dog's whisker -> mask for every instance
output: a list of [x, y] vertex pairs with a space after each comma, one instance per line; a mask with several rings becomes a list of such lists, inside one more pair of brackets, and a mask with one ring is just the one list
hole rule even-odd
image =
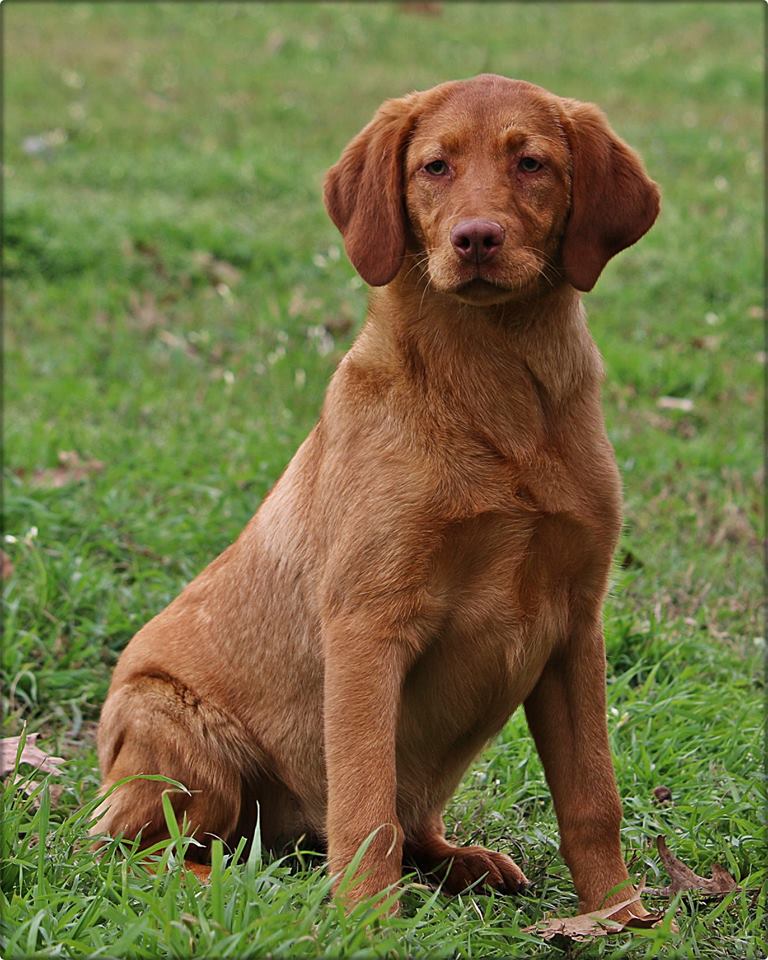
[[427, 253], [421, 256], [411, 255], [410, 256], [416, 258], [413, 264], [404, 275], [403, 280], [407, 280], [410, 275], [415, 269], [419, 269], [425, 265], [429, 260], [431, 254]]
[[425, 273], [426, 284], [420, 300], [418, 312], [418, 319], [422, 319], [422, 310], [425, 296], [427, 292], [432, 286], [432, 282], [430, 277], [428, 273]]

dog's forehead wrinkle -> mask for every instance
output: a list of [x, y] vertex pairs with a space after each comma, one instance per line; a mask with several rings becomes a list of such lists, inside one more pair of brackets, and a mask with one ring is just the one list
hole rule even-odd
[[476, 89], [462, 90], [461, 86], [431, 111], [427, 111], [419, 118], [413, 139], [417, 140], [428, 131], [430, 137], [441, 144], [445, 150], [456, 151], [472, 146], [479, 142], [495, 141], [506, 146], [505, 140], [530, 136], [549, 138], [555, 142], [563, 142], [564, 136], [558, 108], [554, 98], [537, 89], [519, 91], [515, 87], [511, 94], [478, 98]]

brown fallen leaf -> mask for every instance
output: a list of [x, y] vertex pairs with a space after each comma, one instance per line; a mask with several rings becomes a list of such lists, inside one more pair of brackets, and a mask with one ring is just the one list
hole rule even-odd
[[232, 287], [242, 279], [242, 272], [229, 262], [216, 258], [211, 252], [199, 250], [193, 253], [193, 261], [198, 269], [204, 274], [213, 286], [222, 283]]
[[[18, 764], [28, 764], [45, 773], [59, 773], [59, 767], [65, 762], [63, 758], [52, 756], [36, 746], [36, 741], [39, 734], [27, 734]], [[14, 769], [21, 737], [9, 737], [0, 739], [0, 776], [4, 776]]]
[[187, 356], [191, 358], [195, 358], [199, 356], [199, 352], [196, 347], [187, 340], [184, 336], [180, 336], [169, 330], [163, 329], [158, 333], [158, 339], [167, 346], [175, 350], [180, 350]]
[[133, 244], [135, 252], [143, 257], [150, 262], [155, 272], [163, 279], [168, 279], [168, 272], [162, 258], [159, 248], [154, 244], [142, 240], [138, 240]]
[[697, 891], [713, 897], [722, 897], [729, 893], [739, 889], [733, 877], [721, 865], [713, 864], [711, 870], [712, 876], [708, 879], [696, 874], [670, 852], [663, 835], [659, 835], [656, 842], [661, 859], [671, 879], [670, 885], [660, 890], [648, 891], [661, 896], [671, 896], [680, 891], [691, 890]]
[[635, 555], [631, 549], [625, 549], [619, 559], [619, 563], [622, 569], [626, 569], [635, 568], [639, 569], [644, 567], [644, 562]]
[[523, 932], [535, 934], [548, 941], [560, 936], [576, 941], [583, 941], [632, 929], [650, 928], [658, 924], [665, 917], [662, 910], [652, 911], [641, 917], [632, 917], [625, 921], [613, 920], [615, 915], [637, 900], [642, 890], [629, 899], [599, 911], [563, 918], [553, 918], [525, 928]]
[[658, 397], [657, 404], [657, 408], [665, 410], [674, 410], [684, 412], [691, 412], [694, 408], [694, 404], [693, 400], [689, 398], [666, 396]]
[[[101, 461], [95, 460], [82, 460], [76, 451], [60, 451], [58, 455], [58, 466], [51, 468], [42, 468], [35, 470], [30, 479], [30, 483], [33, 487], [51, 489], [63, 487], [70, 484], [82, 481], [92, 474], [102, 471], [106, 465]], [[24, 471], [19, 471], [20, 476], [24, 476]]]
[[437, 0], [404, 0], [397, 5], [400, 11], [407, 14], [413, 14], [427, 16], [440, 16], [442, 13], [442, 3]]
[[653, 789], [653, 794], [655, 802], [662, 804], [671, 803], [673, 799], [671, 790], [667, 787], [663, 785], [659, 785]]
[[722, 506], [721, 521], [718, 527], [708, 539], [709, 543], [714, 546], [720, 546], [723, 542], [752, 544], [756, 545], [758, 541], [758, 536], [751, 523], [744, 509], [734, 503], [728, 502]]
[[265, 51], [269, 54], [273, 56], [279, 53], [283, 48], [287, 39], [284, 33], [278, 30], [272, 30], [267, 36], [264, 46]]
[[9, 556], [4, 550], [0, 550], [0, 579], [4, 581], [8, 580], [14, 572], [14, 566]]
[[127, 320], [142, 333], [147, 333], [163, 326], [166, 322], [165, 314], [159, 307], [157, 300], [153, 293], [146, 291], [139, 294], [132, 290], [129, 297], [129, 303], [130, 307]]
[[718, 335], [705, 335], [692, 338], [690, 342], [694, 348], [712, 352], [718, 350], [722, 342], [722, 336]]
[[306, 293], [306, 289], [302, 284], [293, 289], [288, 307], [288, 314], [290, 318], [295, 318], [301, 315], [310, 315], [315, 313], [323, 305], [319, 299], [307, 298]]
[[328, 317], [324, 320], [324, 325], [327, 331], [332, 335], [345, 335], [351, 330], [355, 322], [355, 318], [351, 311], [342, 307], [339, 313]]

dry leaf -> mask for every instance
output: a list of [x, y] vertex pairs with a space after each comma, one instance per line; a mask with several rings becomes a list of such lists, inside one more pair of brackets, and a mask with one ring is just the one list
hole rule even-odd
[[159, 248], [155, 245], [142, 240], [138, 240], [132, 244], [134, 252], [142, 256], [148, 260], [157, 275], [166, 280], [169, 279], [169, 275], [161, 256]]
[[709, 537], [708, 542], [717, 547], [724, 542], [734, 543], [756, 544], [758, 539], [756, 534], [744, 510], [734, 503], [730, 502], [725, 504], [722, 511], [722, 519], [714, 533]]
[[657, 400], [657, 406], [659, 409], [674, 410], [684, 412], [691, 412], [694, 408], [694, 402], [689, 398], [662, 396]]
[[0, 549], [0, 579], [4, 581], [8, 580], [14, 572], [14, 567], [10, 558], [6, 552]]
[[622, 569], [626, 569], [635, 568], [640, 569], [644, 567], [644, 563], [629, 549], [625, 549], [622, 554], [619, 560], [619, 563]]
[[[63, 487], [69, 484], [83, 481], [91, 474], [102, 471], [105, 465], [102, 461], [94, 460], [82, 461], [76, 451], [60, 451], [58, 455], [59, 466], [52, 468], [42, 468], [35, 471], [32, 475], [30, 482], [33, 487], [50, 489]], [[24, 470], [18, 473], [23, 476]]]
[[187, 356], [191, 358], [197, 358], [200, 352], [184, 337], [178, 335], [167, 329], [162, 329], [158, 334], [158, 339], [167, 346], [173, 349], [182, 351]]
[[657, 803], [662, 804], [671, 803], [673, 799], [671, 790], [667, 787], [663, 785], [660, 785], [654, 788], [653, 793], [654, 799]]
[[642, 891], [640, 891], [631, 898], [602, 910], [565, 918], [554, 918], [523, 929], [527, 933], [533, 933], [548, 941], [558, 936], [577, 941], [582, 941], [615, 933], [620, 933], [628, 929], [649, 928], [659, 923], [664, 915], [663, 911], [653, 911], [642, 917], [632, 917], [625, 921], [616, 920], [612, 918], [636, 900]]
[[718, 335], [705, 335], [692, 338], [691, 343], [693, 347], [707, 351], [714, 351], [718, 350], [722, 342], [722, 336]]
[[346, 335], [351, 329], [355, 321], [354, 315], [350, 312], [348, 308], [342, 307], [338, 313], [327, 318], [324, 323], [325, 328], [332, 335]]
[[288, 307], [288, 313], [289, 317], [294, 318], [303, 315], [315, 313], [321, 307], [321, 301], [318, 299], [307, 299], [305, 286], [299, 285], [293, 289], [290, 301]]
[[671, 896], [680, 891], [691, 890], [698, 891], [710, 896], [722, 897], [729, 893], [739, 889], [734, 879], [724, 868], [717, 864], [713, 864], [711, 870], [712, 875], [710, 879], [704, 878], [696, 874], [672, 854], [669, 850], [663, 835], [658, 835], [657, 840], [657, 847], [663, 863], [671, 879], [670, 885], [662, 890], [653, 892], [665, 896]]
[[408, 14], [412, 14], [428, 16], [438, 16], [442, 14], [442, 3], [437, 0], [404, 0], [398, 5], [401, 12]]
[[280, 52], [286, 43], [286, 37], [284, 33], [278, 30], [272, 30], [267, 36], [264, 47], [267, 53], [274, 56]]
[[[39, 734], [27, 734], [21, 753], [19, 764], [28, 764], [45, 773], [59, 773], [58, 767], [65, 762], [63, 758], [55, 757], [38, 748], [35, 744]], [[0, 776], [4, 776], [14, 769], [21, 737], [9, 737], [0, 739]]]
[[165, 324], [165, 316], [159, 308], [154, 294], [148, 291], [143, 292], [139, 296], [134, 290], [129, 295], [130, 309], [130, 317], [137, 328], [143, 332], [149, 332]]
[[206, 276], [210, 283], [214, 286], [224, 284], [231, 287], [238, 283], [242, 277], [242, 272], [229, 262], [217, 258], [208, 251], [194, 251], [193, 259], [196, 265]]

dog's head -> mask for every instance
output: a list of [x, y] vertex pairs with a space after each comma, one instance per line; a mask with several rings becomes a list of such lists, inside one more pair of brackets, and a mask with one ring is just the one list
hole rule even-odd
[[565, 280], [581, 291], [591, 290], [608, 259], [640, 238], [652, 225], [659, 211], [659, 192], [637, 156], [613, 131], [595, 105], [561, 98], [534, 85], [493, 75], [484, 75], [385, 102], [362, 132], [352, 140], [325, 179], [325, 201], [330, 216], [343, 235], [348, 256], [362, 277], [372, 286], [386, 285], [402, 270], [425, 270], [434, 289], [474, 304], [487, 304], [534, 295], [541, 288]]

